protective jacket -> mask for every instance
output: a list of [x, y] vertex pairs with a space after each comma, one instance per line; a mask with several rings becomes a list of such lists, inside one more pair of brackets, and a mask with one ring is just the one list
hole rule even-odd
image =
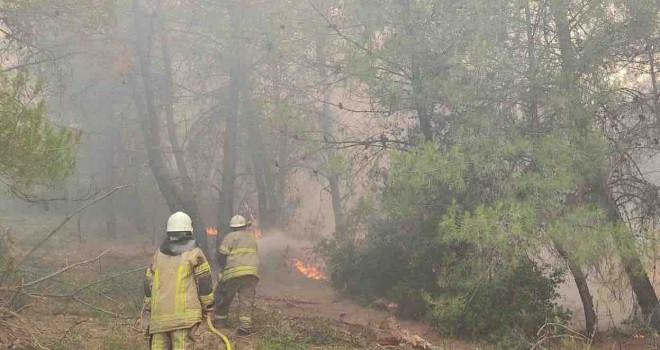
[[201, 249], [188, 241], [174, 243], [169, 240], [165, 240], [157, 253], [153, 257], [151, 266], [147, 269], [144, 288], [145, 292], [145, 306], [152, 311], [149, 328], [149, 334], [167, 332], [178, 329], [189, 328], [202, 321], [202, 311], [211, 310], [213, 303], [213, 295], [212, 278], [209, 264]]
[[219, 249], [220, 254], [226, 256], [226, 261], [222, 273], [222, 281], [224, 281], [241, 276], [252, 275], [258, 277], [259, 259], [257, 245], [255, 238], [251, 231], [235, 231], [228, 234], [223, 240]]

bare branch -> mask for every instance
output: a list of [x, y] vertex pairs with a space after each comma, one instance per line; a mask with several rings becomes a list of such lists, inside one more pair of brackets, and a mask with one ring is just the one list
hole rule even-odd
[[31, 282], [26, 283], [21, 286], [25, 287], [29, 287], [37, 284], [56, 276], [69, 270], [72, 268], [90, 263], [98, 260], [112, 250], [112, 248], [109, 248], [94, 258], [83, 261], [78, 262], [67, 266], [48, 275]]

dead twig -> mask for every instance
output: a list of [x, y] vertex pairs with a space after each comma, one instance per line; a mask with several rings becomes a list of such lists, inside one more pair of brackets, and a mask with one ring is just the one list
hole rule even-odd
[[309, 301], [294, 299], [281, 298], [267, 297], [261, 297], [262, 300], [280, 302], [295, 304], [300, 304], [315, 305], [322, 304], [318, 302]]
[[[566, 338], [578, 341], [588, 342], [590, 349], [591, 345], [591, 340], [580, 333], [564, 325], [555, 323], [545, 323], [537, 332], [537, 336], [540, 336], [540, 337], [535, 343], [531, 344], [530, 350], [534, 350], [538, 349], [543, 348], [543, 344], [549, 341], [556, 339], [566, 339]], [[564, 334], [552, 334], [541, 336], [543, 332], [547, 327], [553, 327], [562, 328], [568, 332]]]
[[[95, 280], [79, 288], [68, 294], [53, 294], [31, 293], [22, 292], [25, 294], [34, 298], [60, 298], [71, 299], [94, 310], [119, 318], [126, 319], [130, 319], [130, 317], [124, 316], [102, 308], [98, 307], [83, 300], [78, 297], [77, 294], [84, 290], [88, 289], [103, 282], [115, 279], [122, 276], [132, 273], [145, 270], [147, 267], [140, 267]], [[43, 281], [49, 277], [63, 272], [72, 267], [92, 262], [97, 260], [110, 251], [110, 248], [95, 258], [71, 265], [64, 269], [59, 270], [55, 273], [30, 283], [33, 284]], [[109, 298], [106, 294], [101, 293], [102, 296]], [[117, 302], [110, 298], [111, 301]], [[28, 284], [23, 285], [28, 287]]]
[[71, 331], [72, 329], [81, 324], [90, 320], [87, 318], [76, 321], [72, 326], [69, 327], [59, 340], [60, 345], [61, 344]]
[[69, 295], [67, 296], [73, 296], [84, 290], [85, 290], [93, 286], [101, 283], [107, 281], [112, 280], [119, 277], [136, 272], [143, 271], [147, 269], [147, 267], [142, 267], [134, 269], [115, 274], [114, 275], [99, 279], [77, 289]]
[[0, 313], [4, 313], [14, 317], [20, 321], [20, 322], [25, 323], [25, 321], [18, 313], [6, 308], [0, 308]]
[[112, 248], [109, 248], [94, 258], [83, 261], [78, 262], [67, 266], [48, 275], [40, 278], [31, 282], [26, 283], [21, 286], [23, 287], [29, 287], [37, 284], [54, 277], [71, 269], [72, 268], [90, 263], [96, 261], [106, 254], [112, 250]]
[[130, 319], [131, 317], [126, 316], [115, 313], [96, 306], [88, 303], [79, 298], [74, 296], [70, 298], [94, 310], [113, 316], [117, 318], [126, 319]]

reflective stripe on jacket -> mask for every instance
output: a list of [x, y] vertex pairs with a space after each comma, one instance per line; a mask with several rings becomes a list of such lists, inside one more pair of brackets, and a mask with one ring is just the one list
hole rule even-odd
[[151, 313], [149, 329], [150, 334], [165, 332], [194, 326], [202, 320], [202, 309], [213, 303], [213, 296], [212, 292], [205, 295], [199, 295], [197, 278], [207, 275], [210, 277], [210, 267], [201, 249], [195, 248], [178, 255], [167, 255], [159, 251], [153, 258], [151, 267], [147, 270], [146, 279], [150, 281], [151, 288], [149, 298]]
[[257, 243], [252, 232], [248, 231], [235, 231], [228, 234], [223, 240], [219, 249], [219, 253], [227, 256], [226, 264], [222, 273], [222, 282], [236, 277], [248, 275], [253, 275], [258, 277], [259, 261]]

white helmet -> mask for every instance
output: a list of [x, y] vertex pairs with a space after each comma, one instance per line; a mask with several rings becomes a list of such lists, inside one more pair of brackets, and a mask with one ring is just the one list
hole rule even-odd
[[239, 228], [247, 226], [247, 224], [246, 220], [243, 216], [239, 215], [236, 215], [231, 218], [230, 225], [231, 228]]
[[171, 215], [168, 220], [167, 225], [167, 232], [193, 232], [192, 221], [190, 217], [186, 214], [180, 211]]

